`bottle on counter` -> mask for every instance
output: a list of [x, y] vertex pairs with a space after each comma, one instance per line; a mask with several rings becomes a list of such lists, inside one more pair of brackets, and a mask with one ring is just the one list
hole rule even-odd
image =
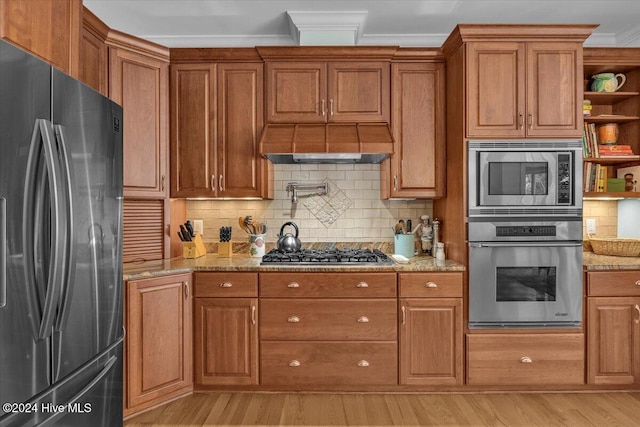
[[435, 256], [436, 251], [438, 242], [440, 241], [439, 236], [439, 231], [441, 223], [440, 222], [437, 218], [434, 218], [433, 223], [433, 240], [432, 244], [434, 256]]
[[436, 245], [435, 258], [439, 261], [444, 261], [446, 258], [444, 248], [444, 243], [442, 242], [437, 242]]

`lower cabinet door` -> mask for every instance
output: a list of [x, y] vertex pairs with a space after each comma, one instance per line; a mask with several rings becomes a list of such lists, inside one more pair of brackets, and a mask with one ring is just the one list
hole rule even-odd
[[193, 386], [192, 363], [191, 296], [190, 288], [191, 274], [183, 274], [127, 282], [127, 299], [126, 376], [127, 409], [133, 412], [174, 397], [189, 390]]
[[199, 385], [247, 385], [258, 384], [258, 356], [257, 313], [257, 298], [195, 298], [195, 382]]
[[361, 342], [328, 341], [261, 341], [261, 385], [281, 385], [295, 387], [301, 385], [397, 385], [397, 342], [383, 342], [379, 341]]
[[585, 358], [585, 343], [584, 334], [577, 333], [573, 334], [487, 334], [467, 335], [467, 385], [577, 385], [584, 384]]
[[640, 383], [640, 297], [603, 297], [593, 298], [589, 297], [588, 302], [589, 335], [588, 346], [588, 384], [606, 384], [611, 385], [636, 384]]
[[463, 381], [463, 347], [462, 298], [423, 298], [421, 299], [400, 299], [401, 318], [399, 350], [400, 368], [400, 384], [415, 385], [461, 385]]

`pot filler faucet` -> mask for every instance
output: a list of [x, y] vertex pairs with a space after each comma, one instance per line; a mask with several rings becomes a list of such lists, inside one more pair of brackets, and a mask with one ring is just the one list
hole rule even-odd
[[298, 201], [298, 191], [312, 192], [316, 195], [323, 195], [328, 194], [328, 182], [318, 183], [306, 183], [308, 184], [293, 182], [287, 184], [286, 190], [288, 194], [291, 193], [291, 202], [296, 205]]

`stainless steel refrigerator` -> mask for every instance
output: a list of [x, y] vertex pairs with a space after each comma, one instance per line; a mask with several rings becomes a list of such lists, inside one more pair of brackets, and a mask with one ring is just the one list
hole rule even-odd
[[122, 203], [122, 108], [83, 84], [6, 42], [0, 40], [0, 405], [0, 427], [43, 425], [79, 426], [122, 426]]

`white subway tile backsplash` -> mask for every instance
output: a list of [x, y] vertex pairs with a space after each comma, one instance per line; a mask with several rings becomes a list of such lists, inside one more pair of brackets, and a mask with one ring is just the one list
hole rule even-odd
[[[291, 220], [299, 226], [301, 241], [306, 242], [354, 241], [358, 242], [379, 241], [393, 241], [392, 228], [398, 220], [412, 218], [415, 222], [424, 214], [432, 216], [432, 204], [431, 200], [395, 201], [380, 200], [380, 165], [370, 164], [338, 164], [284, 165], [274, 165], [274, 200], [256, 201], [187, 201], [187, 218], [204, 220], [205, 230], [204, 241], [217, 242], [219, 227], [229, 225], [234, 226], [233, 241], [246, 241], [246, 234], [237, 227], [237, 217], [249, 215], [265, 219], [268, 225], [267, 241], [274, 242], [282, 224]], [[293, 205], [285, 186], [290, 182], [322, 182], [326, 180], [329, 184], [329, 194], [325, 196], [300, 195], [298, 203]]]

